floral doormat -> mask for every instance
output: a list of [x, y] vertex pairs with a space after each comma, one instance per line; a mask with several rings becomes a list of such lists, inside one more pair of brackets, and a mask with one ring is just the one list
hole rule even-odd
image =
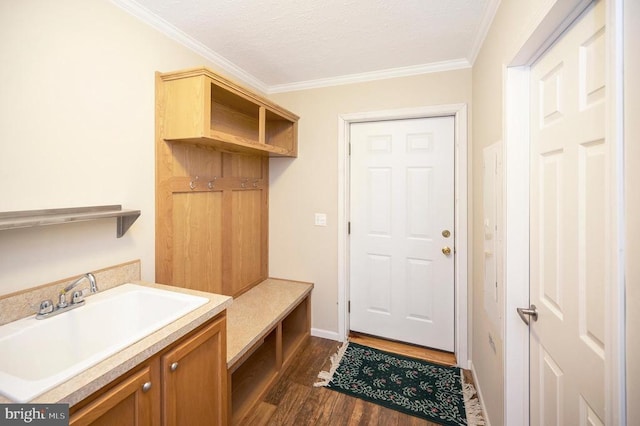
[[314, 386], [322, 386], [411, 415], [444, 425], [484, 425], [479, 402], [474, 396], [475, 392], [473, 385], [465, 383], [461, 368], [441, 366], [424, 361], [382, 351], [350, 342], [346, 342], [331, 359], [332, 366], [330, 371], [322, 371], [318, 376], [320, 380]]

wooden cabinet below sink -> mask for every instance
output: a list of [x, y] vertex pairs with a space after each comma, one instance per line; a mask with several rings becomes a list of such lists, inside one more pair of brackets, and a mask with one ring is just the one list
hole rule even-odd
[[158, 377], [159, 372], [157, 359], [149, 363], [130, 376], [117, 382], [114, 386], [71, 416], [70, 426], [79, 426], [90, 425], [94, 426], [123, 425], [147, 425], [158, 424], [160, 419], [158, 408], [153, 406], [159, 402], [160, 394], [160, 388], [151, 384], [159, 382]]
[[227, 399], [227, 384], [225, 375], [226, 367], [226, 323], [224, 319], [207, 326], [191, 337], [174, 346], [170, 351], [161, 356], [161, 367], [163, 391], [163, 425], [169, 426], [192, 425], [223, 425], [227, 423], [226, 415]]
[[70, 426], [93, 425], [156, 425], [160, 424], [168, 426], [188, 424], [195, 426], [223, 425], [227, 423], [226, 324], [226, 312], [223, 312], [185, 337], [110, 384], [71, 408]]

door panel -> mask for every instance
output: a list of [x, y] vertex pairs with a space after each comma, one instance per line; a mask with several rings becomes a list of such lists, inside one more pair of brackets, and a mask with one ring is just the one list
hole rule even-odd
[[608, 148], [605, 140], [604, 67], [604, 2], [600, 1], [588, 10], [531, 69], [531, 255], [530, 299], [538, 308], [538, 320], [531, 323], [530, 359], [531, 365], [531, 425], [600, 424], [604, 416], [604, 306], [606, 278], [608, 180], [607, 176]]
[[556, 363], [551, 355], [540, 346], [540, 360], [541, 364], [540, 369], [542, 373], [540, 380], [541, 385], [540, 388], [541, 393], [544, 397], [541, 403], [540, 411], [544, 414], [542, 425], [557, 425], [559, 426], [563, 424], [563, 408], [562, 393], [564, 376], [561, 367]]
[[[443, 246], [454, 247], [454, 117], [427, 118], [351, 124], [351, 202], [350, 206], [351, 226], [350, 278], [351, 300], [350, 326], [351, 330], [396, 340], [454, 351], [454, 283], [453, 252], [446, 256], [442, 251]], [[445, 229], [450, 232], [449, 238], [441, 234]]]

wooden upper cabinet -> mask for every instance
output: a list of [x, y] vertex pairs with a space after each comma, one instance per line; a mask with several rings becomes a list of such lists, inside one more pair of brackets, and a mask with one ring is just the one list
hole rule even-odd
[[199, 68], [184, 71], [168, 73], [158, 73], [159, 91], [158, 115], [160, 119], [159, 128], [164, 141], [190, 143], [214, 147], [223, 151], [274, 156], [297, 157], [297, 126], [298, 116], [247, 90], [217, 75], [205, 68]]
[[261, 97], [203, 68], [156, 75], [156, 282], [236, 297], [268, 278], [268, 244], [269, 156], [295, 157], [297, 153], [297, 116]]

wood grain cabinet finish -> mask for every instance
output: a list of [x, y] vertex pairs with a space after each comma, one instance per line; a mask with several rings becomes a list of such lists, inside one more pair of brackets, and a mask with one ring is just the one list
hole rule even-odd
[[231, 152], [262, 155], [295, 157], [297, 153], [297, 126], [298, 116], [260, 96], [220, 76], [205, 68], [195, 68], [182, 71], [166, 73], [158, 73], [158, 115], [162, 122], [162, 138], [167, 141], [208, 146]]
[[132, 426], [223, 425], [227, 424], [228, 401], [227, 397], [226, 342], [226, 314], [221, 314], [189, 335], [146, 362], [132, 373], [97, 392], [71, 409], [70, 425], [77, 426], [89, 425], [94, 426]]
[[160, 417], [157, 405], [159, 401], [160, 391], [158, 376], [158, 362], [148, 364], [132, 375], [126, 378], [99, 397], [71, 416], [70, 426], [79, 426], [90, 425], [95, 426], [128, 425], [151, 426], [159, 423]]
[[261, 97], [203, 68], [169, 73], [156, 74], [156, 282], [236, 297], [268, 278], [268, 212], [269, 156], [297, 156], [297, 116]]
[[163, 382], [163, 425], [170, 426], [190, 425], [195, 426], [225, 425], [227, 421], [227, 408], [226, 346], [225, 335], [226, 323], [224, 319], [207, 326], [190, 339], [180, 344], [161, 357], [161, 370]]

